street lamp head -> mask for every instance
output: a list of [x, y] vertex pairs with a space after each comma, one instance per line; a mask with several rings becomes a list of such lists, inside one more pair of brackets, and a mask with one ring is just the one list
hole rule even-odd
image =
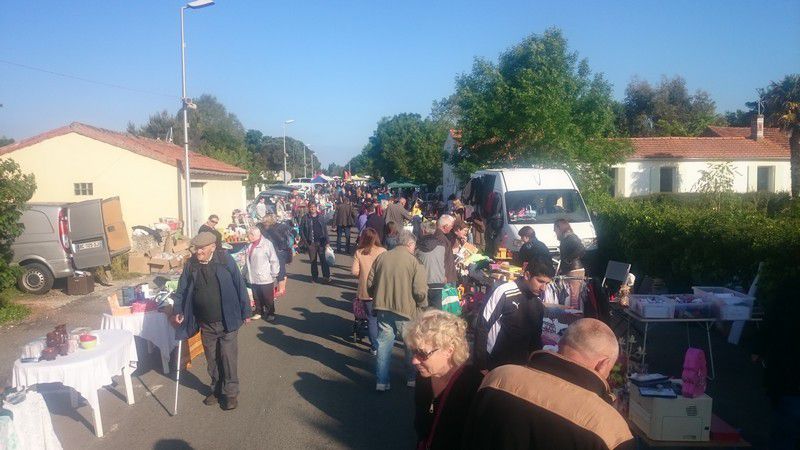
[[296, 121], [294, 119], [290, 119], [283, 122], [286, 124], [290, 124]]
[[205, 7], [214, 5], [214, 0], [195, 0], [186, 4], [186, 7], [192, 9], [197, 9]]

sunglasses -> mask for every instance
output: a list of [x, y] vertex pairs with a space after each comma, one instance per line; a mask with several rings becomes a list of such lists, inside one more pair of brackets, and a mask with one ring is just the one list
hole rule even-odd
[[417, 349], [412, 351], [413, 356], [420, 361], [425, 361], [434, 353], [439, 350], [438, 348], [434, 349], [429, 352], [421, 351], [423, 350]]

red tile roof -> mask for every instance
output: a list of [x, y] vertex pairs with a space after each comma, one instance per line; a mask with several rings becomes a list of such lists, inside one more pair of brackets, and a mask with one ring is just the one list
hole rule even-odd
[[[708, 126], [703, 135], [709, 137], [751, 137], [751, 127], [732, 127]], [[783, 147], [787, 150], [790, 150], [789, 141], [789, 135], [778, 128], [764, 127], [764, 137], [774, 143]]]
[[[76, 133], [89, 138], [97, 140], [116, 147], [122, 148], [146, 157], [151, 158], [176, 167], [183, 167], [184, 155], [184, 149], [180, 146], [171, 143], [98, 128], [77, 122], [74, 122], [67, 126], [55, 129], [21, 141], [0, 148], [0, 155], [4, 155], [49, 139], [71, 133]], [[190, 165], [191, 171], [204, 171], [227, 174], [248, 175], [246, 170], [194, 152], [190, 152]]]
[[744, 137], [655, 137], [651, 138], [629, 138], [634, 148], [634, 154], [628, 159], [727, 159], [731, 160], [777, 158], [789, 159], [789, 149], [775, 143], [768, 139], [754, 140]]

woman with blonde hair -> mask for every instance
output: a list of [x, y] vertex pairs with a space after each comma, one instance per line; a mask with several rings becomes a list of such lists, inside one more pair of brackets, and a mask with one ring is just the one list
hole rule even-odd
[[466, 323], [461, 318], [441, 310], [429, 310], [420, 315], [407, 325], [404, 332], [404, 341], [413, 354], [412, 362], [419, 374], [415, 388], [415, 427], [417, 434], [417, 449], [438, 449], [459, 448], [467, 415], [473, 399], [483, 379], [483, 375], [474, 365], [467, 363], [469, 356], [469, 348], [466, 336]]

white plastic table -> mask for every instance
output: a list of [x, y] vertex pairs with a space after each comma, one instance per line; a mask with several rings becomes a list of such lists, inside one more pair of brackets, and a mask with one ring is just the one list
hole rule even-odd
[[153, 345], [159, 349], [161, 357], [163, 371], [166, 375], [170, 372], [169, 365], [169, 361], [172, 350], [176, 347], [178, 342], [175, 337], [175, 331], [165, 314], [157, 311], [150, 311], [121, 316], [114, 316], [107, 314], [103, 314], [101, 325], [101, 329], [113, 329], [126, 330], [148, 341], [152, 349]]
[[103, 429], [99, 406], [98, 389], [113, 383], [112, 377], [121, 374], [124, 382], [127, 403], [133, 406], [134, 400], [131, 379], [132, 369], [138, 360], [133, 333], [125, 330], [98, 330], [91, 333], [99, 338], [96, 347], [88, 350], [79, 349], [70, 355], [57, 357], [54, 361], [43, 361], [32, 363], [23, 363], [18, 359], [14, 364], [12, 382], [12, 386], [16, 388], [28, 387], [43, 383], [59, 383], [72, 388], [84, 398], [92, 409], [96, 436], [103, 437]]

